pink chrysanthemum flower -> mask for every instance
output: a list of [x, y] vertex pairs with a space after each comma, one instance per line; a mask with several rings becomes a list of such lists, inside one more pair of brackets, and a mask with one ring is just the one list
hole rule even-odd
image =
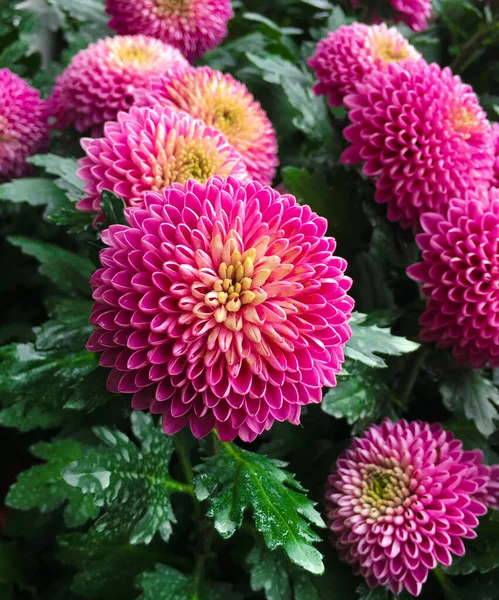
[[100, 212], [100, 195], [103, 190], [110, 190], [122, 198], [127, 206], [139, 206], [143, 204], [145, 191], [161, 191], [176, 182], [185, 183], [189, 178], [204, 182], [214, 175], [231, 176], [247, 181], [248, 176], [243, 160], [237, 151], [231, 146], [220, 132], [205, 125], [202, 121], [193, 119], [187, 113], [178, 113], [166, 107], [156, 106], [152, 107], [133, 107], [129, 113], [119, 112], [118, 120], [106, 123], [104, 129], [104, 138], [87, 138], [80, 141], [87, 155], [79, 161], [80, 168], [77, 174], [86, 182], [84, 189], [87, 196], [77, 203], [77, 208], [84, 212]]
[[385, 71], [372, 74], [357, 85], [357, 92], [344, 97], [352, 124], [344, 129], [344, 135], [352, 144], [343, 154], [341, 159], [344, 165], [366, 161], [362, 172], [376, 179], [376, 201], [388, 204], [388, 219], [399, 222], [402, 227], [418, 227], [420, 215], [429, 211], [444, 211], [450, 199], [482, 183], [489, 185], [492, 178], [492, 138], [491, 127], [470, 86], [465, 84], [447, 68], [442, 70], [436, 63], [429, 65], [421, 60], [397, 65], [390, 63]]
[[416, 236], [416, 240], [423, 252], [423, 262], [410, 266], [406, 271], [412, 279], [422, 282], [422, 291], [429, 299], [426, 309], [420, 319], [422, 327], [420, 338], [425, 341], [435, 341], [440, 349], [451, 347], [460, 364], [469, 364], [478, 369], [488, 363], [499, 368], [499, 255], [497, 251], [497, 242], [499, 235], [499, 188], [483, 188], [467, 195], [462, 199], [453, 199], [445, 213], [427, 213], [421, 217], [422, 234]]
[[147, 87], [136, 95], [138, 106], [161, 104], [177, 111], [184, 111], [222, 132], [229, 142], [242, 156], [251, 179], [258, 181], [265, 185], [272, 183], [278, 163], [276, 135], [271, 123], [260, 105], [253, 97], [245, 85], [237, 81], [230, 75], [206, 67], [202, 67], [163, 77], [151, 78]]
[[106, 10], [110, 17], [109, 27], [120, 34], [145, 34], [162, 40], [176, 47], [191, 61], [218, 46], [227, 34], [227, 23], [233, 16], [230, 0], [106, 0]]
[[396, 595], [406, 588], [414, 597], [419, 594], [428, 574], [438, 563], [448, 566], [452, 561], [452, 554], [462, 556], [466, 551], [462, 540], [476, 538], [477, 517], [487, 513], [487, 507], [477, 498], [485, 488], [489, 479], [488, 468], [481, 464], [482, 454], [479, 450], [463, 452], [462, 442], [436, 424], [401, 421], [394, 423], [386, 419], [381, 426], [373, 425], [360, 437], [354, 439], [350, 447], [338, 461], [327, 485], [326, 500], [328, 521], [334, 542], [342, 558], [353, 565], [355, 572], [362, 575], [371, 588], [379, 585], [388, 586]]
[[[399, 22], [403, 22], [415, 31], [423, 31], [427, 29], [427, 22], [431, 15], [432, 11], [432, 0], [390, 0], [389, 3], [394, 10], [397, 11], [395, 15], [392, 15], [395, 21]], [[352, 6], [356, 9], [359, 4], [359, 0], [351, 0]], [[369, 6], [372, 4], [372, 0], [366, 0], [366, 4]]]
[[134, 92], [145, 85], [150, 76], [162, 74], [170, 70], [190, 66], [179, 50], [154, 38], [141, 35], [135, 36], [118, 36], [101, 40], [76, 54], [70, 64], [58, 78], [49, 102], [50, 114], [55, 117], [55, 127], [61, 129], [73, 126], [80, 132], [91, 130], [94, 135], [101, 135], [103, 126], [106, 121], [114, 120], [119, 112], [129, 110], [134, 101]]
[[324, 237], [328, 223], [294, 199], [255, 182], [243, 183], [233, 178], [214, 177], [204, 184], [190, 180], [185, 185], [175, 184], [160, 194], [146, 193], [144, 207], [125, 210], [129, 226], [113, 225], [103, 233], [103, 240], [109, 247], [101, 252], [102, 267], [92, 277], [95, 303], [90, 321], [96, 328], [87, 345], [88, 350], [102, 352], [100, 364], [113, 369], [108, 379], [108, 389], [133, 394], [132, 407], [162, 414], [164, 431], [171, 435], [189, 424], [193, 434], [200, 439], [215, 428], [224, 442], [238, 437], [249, 442], [277, 420], [299, 424], [301, 405], [321, 402], [323, 386], [334, 386], [343, 361], [343, 347], [351, 335], [348, 322], [354, 301], [346, 294], [352, 283], [345, 275], [346, 261], [334, 255], [335, 239]]
[[12, 178], [24, 175], [30, 169], [25, 159], [43, 149], [48, 142], [49, 132], [46, 105], [44, 101], [40, 99], [39, 91], [30, 86], [22, 79], [8, 69], [0, 69], [0, 182], [4, 182]]
[[317, 95], [326, 95], [331, 106], [341, 106], [344, 96], [355, 91], [356, 84], [364, 79], [366, 75], [376, 71], [385, 69], [387, 64], [393, 62], [397, 63], [403, 60], [421, 60], [421, 54], [394, 28], [388, 28], [385, 24], [369, 26], [359, 23], [355, 23], [348, 26], [342, 26], [320, 41], [317, 46], [315, 55], [309, 59], [308, 63], [314, 70], [318, 80], [313, 89]]
[[494, 172], [493, 185], [499, 188], [499, 123], [493, 123], [492, 126], [493, 143], [494, 161]]

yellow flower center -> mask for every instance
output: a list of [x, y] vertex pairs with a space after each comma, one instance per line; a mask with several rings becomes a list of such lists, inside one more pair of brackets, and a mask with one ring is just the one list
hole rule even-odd
[[[256, 256], [256, 250], [252, 248], [241, 255], [239, 251], [235, 250], [232, 255], [230, 264], [228, 266], [225, 262], [221, 262], [218, 273], [220, 278], [214, 284], [213, 289], [217, 294], [217, 299], [220, 304], [219, 316], [225, 315], [224, 306], [227, 312], [237, 312], [243, 305], [252, 303], [256, 296], [251, 290], [252, 284], [252, 276], [254, 272], [254, 263]], [[214, 318], [218, 321], [216, 314]]]
[[236, 98], [227, 98], [219, 99], [215, 98], [212, 107], [208, 107], [207, 115], [208, 124], [222, 132], [228, 140], [232, 142], [236, 138], [245, 130], [245, 116], [246, 112]]
[[455, 131], [461, 133], [464, 139], [468, 139], [471, 135], [472, 131], [477, 129], [478, 123], [476, 116], [473, 112], [462, 106], [454, 108], [450, 111], [450, 117]]
[[158, 58], [158, 54], [157, 49], [151, 47], [140, 41], [126, 40], [117, 40], [112, 38], [109, 42], [110, 55], [116, 64], [122, 67], [146, 67], [153, 64]]
[[412, 58], [411, 52], [409, 50], [409, 46], [407, 45], [383, 36], [377, 37], [377, 39], [373, 49], [375, 58], [380, 59], [385, 65], [392, 62], [396, 63], [407, 59]]
[[[234, 164], [228, 163], [224, 169], [224, 157], [212, 143], [210, 138], [202, 138], [178, 144], [172, 155], [168, 155], [164, 149], [170, 145], [169, 139], [164, 146], [158, 139], [158, 155], [153, 166], [153, 174], [154, 178], [153, 187], [154, 191], [161, 191], [175, 182], [184, 183], [190, 178], [204, 183], [213, 175], [218, 174], [223, 177], [229, 175]], [[177, 134], [173, 131], [172, 136]]]
[[185, 12], [189, 8], [190, 0], [155, 0], [157, 11], [159, 16], [165, 16], [173, 14], [180, 15]]

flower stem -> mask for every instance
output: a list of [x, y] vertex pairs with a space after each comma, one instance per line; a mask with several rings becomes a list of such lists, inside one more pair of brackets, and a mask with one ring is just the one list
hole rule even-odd
[[454, 599], [454, 586], [447, 576], [443, 571], [439, 565], [433, 571], [433, 572], [441, 587], [444, 592], [444, 595], [450, 600]]
[[392, 401], [403, 409], [407, 409], [407, 401], [417, 380], [420, 371], [424, 363], [427, 348], [422, 344], [417, 350], [408, 356], [405, 363], [397, 386], [396, 387], [392, 396]]
[[175, 448], [185, 479], [187, 483], [191, 483], [193, 478], [193, 472], [189, 457], [180, 433], [173, 436]]

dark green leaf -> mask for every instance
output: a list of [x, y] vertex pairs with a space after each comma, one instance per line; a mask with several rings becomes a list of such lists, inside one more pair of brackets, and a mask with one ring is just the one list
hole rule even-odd
[[223, 538], [229, 538], [241, 525], [244, 512], [251, 508], [256, 527], [262, 533], [266, 544], [272, 550], [282, 547], [291, 561], [313, 573], [319, 574], [324, 571], [321, 555], [311, 542], [320, 540], [310, 527], [309, 522], [319, 527], [325, 527], [321, 517], [315, 509], [313, 504], [305, 495], [305, 491], [292, 474], [284, 470], [285, 463], [243, 450], [233, 444], [221, 443], [215, 455], [206, 459], [197, 469], [198, 473], [195, 479], [195, 491], [199, 500], [208, 500], [209, 506], [208, 515], [215, 519], [215, 527]]
[[39, 271], [55, 284], [59, 290], [71, 296], [82, 295], [90, 296], [90, 288], [89, 281], [94, 270], [94, 266], [89, 259], [48, 243], [37, 240], [16, 236], [9, 236], [8, 241], [21, 249], [23, 253], [32, 256], [38, 260], [40, 264]]
[[123, 537], [112, 540], [107, 539], [91, 528], [89, 532], [81, 534], [76, 533], [60, 536], [58, 540], [59, 550], [59, 558], [63, 563], [77, 567], [79, 572], [74, 577], [71, 588], [78, 595], [88, 600], [131, 600], [137, 598], [138, 591], [135, 587], [135, 578], [144, 571], [153, 568], [155, 564], [164, 558], [161, 554], [148, 548], [129, 545]]
[[321, 406], [326, 413], [336, 418], [346, 418], [350, 425], [361, 419], [371, 419], [375, 417], [380, 406], [390, 400], [390, 390], [376, 372], [355, 363], [349, 363], [347, 368], [349, 375], [339, 379], [336, 387], [328, 390], [323, 399]]
[[95, 410], [99, 407], [109, 402], [119, 400], [119, 395], [107, 391], [106, 387], [106, 383], [109, 373], [107, 369], [98, 367], [89, 373], [72, 389], [69, 397], [63, 408], [74, 410], [83, 410], [89, 413]]
[[27, 178], [23, 179], [19, 179], [0, 185], [0, 199], [6, 200], [17, 203], [22, 202], [26, 202], [33, 206], [46, 205], [47, 207], [45, 214], [47, 217], [63, 207], [70, 205], [65, 193], [50, 179], [38, 178]]
[[478, 372], [466, 369], [460, 369], [452, 378], [445, 381], [441, 384], [440, 388], [445, 406], [451, 411], [457, 411], [463, 413], [466, 418], [472, 420], [480, 432], [488, 437], [498, 428], [494, 422], [499, 420], [499, 390], [492, 382], [484, 377]]
[[93, 330], [93, 326], [89, 324], [89, 319], [92, 305], [91, 301], [83, 300], [68, 300], [62, 301], [53, 308], [50, 312], [51, 319], [41, 326], [34, 329], [36, 336], [35, 347], [37, 351], [49, 351], [54, 350], [59, 352], [66, 351], [75, 352], [83, 350], [87, 341]]
[[59, 156], [52, 154], [45, 154], [33, 156], [27, 160], [31, 163], [45, 169], [47, 173], [58, 176], [54, 183], [62, 190], [66, 192], [68, 197], [71, 201], [75, 202], [83, 198], [84, 194], [83, 190], [84, 186], [84, 181], [78, 177], [77, 172], [78, 168], [78, 164], [76, 160], [72, 158]]
[[105, 189], [101, 194], [101, 208], [106, 218], [104, 228], [106, 228], [112, 224], [119, 224], [128, 225], [124, 215], [125, 203], [119, 196]]
[[71, 387], [77, 383], [96, 366], [96, 358], [94, 354], [84, 351], [80, 353], [65, 353], [61, 357], [37, 351], [33, 344], [14, 344], [0, 349], [0, 391], [5, 408], [0, 413], [0, 424], [9, 427], [15, 427], [22, 431], [30, 431], [37, 428], [49, 428], [61, 425], [64, 420], [63, 406], [71, 392]]
[[247, 560], [251, 573], [251, 586], [254, 591], [263, 591], [267, 600], [320, 600], [311, 575], [287, 561], [284, 555], [280, 550], [272, 551], [268, 550], [264, 544], [258, 541], [248, 555]]
[[77, 441], [66, 439], [57, 439], [50, 443], [41, 442], [34, 445], [31, 449], [32, 454], [38, 458], [48, 461], [44, 464], [35, 466], [20, 474], [17, 481], [11, 488], [6, 499], [6, 505], [22, 510], [38, 509], [43, 513], [55, 510], [66, 503], [64, 514], [66, 523], [70, 527], [77, 527], [96, 517], [98, 512], [90, 498], [84, 497], [80, 490], [71, 487], [62, 479], [62, 469], [71, 462], [79, 458], [82, 453], [82, 447]]
[[175, 519], [170, 499], [171, 494], [175, 492], [190, 492], [190, 486], [182, 484], [172, 479], [167, 471], [173, 450], [173, 441], [168, 437], [155, 425], [151, 416], [140, 412], [134, 412], [131, 417], [133, 432], [139, 443], [140, 447], [119, 431], [101, 427], [94, 428], [94, 433], [105, 445], [87, 448], [83, 456], [63, 470], [65, 481], [93, 497], [95, 505], [106, 509], [95, 525], [97, 531], [108, 538], [112, 538], [121, 533], [126, 532], [132, 544], [149, 543], [158, 531], [165, 542], [169, 539]]
[[352, 337], [345, 348], [345, 355], [349, 358], [353, 360], [359, 361], [370, 367], [382, 368], [387, 366], [386, 362], [379, 356], [380, 354], [387, 355], [398, 356], [415, 351], [420, 346], [417, 343], [410, 341], [403, 337], [392, 335], [389, 328], [384, 329], [374, 325], [367, 326], [362, 324], [367, 317], [365, 314], [354, 312], [350, 321], [350, 325], [353, 333]]
[[187, 577], [177, 570], [163, 565], [157, 565], [155, 572], [145, 573], [138, 578], [138, 583], [142, 591], [142, 594], [139, 600], [239, 600], [241, 596], [232, 592], [231, 587], [226, 584], [217, 584], [200, 582], [198, 577]]
[[406, 592], [405, 591], [398, 595], [395, 595], [387, 588], [379, 586], [373, 589], [370, 589], [364, 584], [358, 587], [356, 591], [359, 596], [358, 600], [411, 600], [413, 597]]

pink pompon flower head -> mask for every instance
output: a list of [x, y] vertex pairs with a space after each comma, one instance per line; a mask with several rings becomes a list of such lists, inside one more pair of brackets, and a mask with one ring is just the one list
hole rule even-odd
[[158, 105], [154, 107], [133, 107], [129, 113], [122, 112], [118, 114], [118, 120], [106, 123], [103, 138], [87, 138], [80, 141], [87, 155], [79, 161], [79, 175], [85, 182], [86, 197], [77, 203], [77, 208], [83, 212], [100, 212], [100, 195], [103, 190], [110, 190], [122, 198], [127, 206], [142, 206], [144, 199], [144, 194], [149, 191], [161, 191], [176, 182], [184, 183], [190, 178], [203, 182], [215, 175], [226, 177], [230, 175], [239, 179], [248, 180], [248, 174], [241, 156], [227, 141], [221, 133], [184, 113], [179, 113]]
[[178, 49], [153, 38], [142, 35], [109, 37], [101, 40], [76, 54], [69, 65], [57, 80], [49, 102], [51, 116], [55, 117], [55, 127], [61, 129], [73, 126], [80, 132], [91, 130], [93, 135], [101, 135], [104, 123], [116, 118], [119, 111], [127, 111], [133, 104], [135, 91], [145, 85], [151, 76], [165, 73], [172, 69], [185, 68], [190, 65]]
[[345, 97], [345, 104], [350, 109], [349, 116], [352, 124], [344, 129], [344, 135], [352, 144], [343, 154], [341, 159], [344, 164], [364, 162], [363, 173], [376, 179], [376, 201], [388, 204], [388, 218], [392, 221], [399, 221], [401, 226], [418, 228], [421, 214], [430, 211], [445, 211], [450, 199], [481, 184], [489, 185], [493, 175], [492, 129], [470, 86], [465, 84], [447, 68], [442, 69], [437, 65], [420, 60], [398, 64], [389, 64], [385, 71], [371, 74], [357, 85], [356, 92]]
[[[391, 0], [385, 2], [386, 6], [380, 5], [380, 14], [375, 16], [375, 19], [390, 17], [397, 22], [403, 22], [415, 31], [423, 31], [427, 29], [427, 22], [431, 15], [432, 11], [432, 0]], [[362, 4], [370, 8], [374, 0], [363, 0]], [[351, 0], [351, 4], [356, 9], [359, 5], [359, 0]]]
[[488, 362], [494, 367], [499, 367], [499, 255], [497, 251], [497, 243], [499, 236], [499, 188], [479, 189], [461, 199], [453, 199], [445, 213], [427, 213], [421, 217], [422, 232], [415, 239], [422, 250], [423, 262], [410, 266], [406, 271], [411, 278], [422, 283], [422, 291], [428, 298], [427, 307], [420, 319], [422, 340], [436, 342], [439, 348], [451, 348], [460, 364], [470, 364], [475, 368], [483, 368]]
[[233, 14], [230, 0], [106, 0], [106, 10], [110, 17], [109, 27], [120, 34], [145, 34], [159, 39], [176, 47], [191, 61], [218, 46], [227, 34], [227, 22], [232, 18]]
[[237, 81], [230, 75], [205, 67], [187, 70], [167, 76], [151, 78], [146, 89], [138, 91], [136, 104], [140, 106], [160, 104], [177, 111], [184, 111], [222, 132], [229, 142], [241, 155], [246, 165], [250, 178], [269, 186], [272, 183], [278, 163], [276, 135], [271, 123], [260, 105], [253, 97], [245, 85]]
[[334, 255], [335, 240], [325, 236], [327, 222], [294, 199], [255, 182], [244, 183], [233, 178], [213, 177], [204, 184], [190, 180], [184, 185], [176, 183], [161, 193], [147, 193], [143, 208], [127, 208], [125, 213], [129, 226], [113, 225], [102, 234], [107, 248], [100, 252], [103, 268], [95, 272], [92, 281], [95, 303], [90, 321], [96, 328], [86, 348], [101, 353], [100, 364], [111, 369], [107, 389], [133, 394], [132, 407], [162, 414], [164, 432], [173, 434], [189, 424], [193, 435], [201, 439], [215, 427], [221, 439], [252, 441], [277, 420], [299, 424], [301, 405], [322, 402], [322, 386], [334, 386], [344, 358], [343, 347], [351, 335], [349, 320], [354, 301], [346, 294], [352, 283], [345, 275], [346, 261]]
[[430, 571], [439, 564], [450, 566], [453, 554], [463, 556], [465, 551], [463, 540], [476, 538], [477, 518], [487, 512], [487, 506], [479, 499], [489, 481], [489, 468], [481, 464], [482, 454], [480, 450], [464, 451], [462, 443], [438, 424], [401, 421], [394, 423], [386, 419], [380, 426], [373, 425], [360, 437], [354, 438], [350, 447], [338, 460], [328, 481], [326, 495], [328, 525], [341, 558], [353, 565], [355, 573], [363, 576], [370, 587], [388, 586], [396, 595], [404, 589], [418, 597]]
[[30, 86], [22, 79], [8, 69], [0, 69], [0, 182], [5, 182], [12, 178], [24, 175], [30, 168], [26, 162], [26, 158], [45, 148], [48, 143], [49, 135], [48, 119], [45, 101], [41, 100], [39, 91]]
[[342, 104], [344, 96], [355, 91], [355, 87], [366, 75], [376, 71], [385, 69], [386, 65], [393, 62], [397, 63], [404, 60], [421, 60], [421, 54], [394, 28], [389, 28], [384, 24], [370, 26], [360, 23], [355, 23], [348, 26], [341, 26], [318, 43], [315, 55], [309, 59], [308, 63], [314, 70], [318, 80], [313, 89], [317, 95], [327, 95], [330, 106], [338, 106]]

